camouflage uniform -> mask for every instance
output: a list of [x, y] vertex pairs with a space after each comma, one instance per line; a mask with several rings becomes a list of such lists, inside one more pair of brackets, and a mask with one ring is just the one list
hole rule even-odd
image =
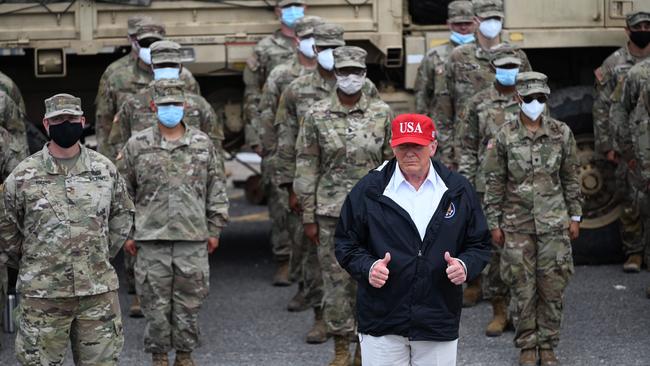
[[9, 148], [13, 151], [21, 156], [27, 156], [28, 152], [27, 136], [24, 115], [20, 110], [20, 106], [16, 104], [9, 94], [8, 94], [0, 90], [0, 126], [8, 131], [11, 136]]
[[[542, 115], [540, 128], [534, 132], [529, 131], [518, 116], [505, 123], [488, 145], [487, 159], [484, 165], [486, 178], [485, 213], [491, 230], [501, 228], [506, 236], [501, 261], [501, 276], [510, 289], [516, 325], [515, 346], [525, 349], [551, 349], [558, 345], [562, 308], [562, 297], [569, 278], [574, 271], [568, 229], [570, 218], [582, 215], [581, 206], [582, 200], [577, 171], [576, 145], [572, 132], [566, 124], [546, 116]], [[520, 74], [517, 79], [517, 92], [523, 96], [539, 93], [549, 94], [545, 75], [533, 72]]]
[[26, 111], [25, 103], [21, 93], [18, 87], [13, 80], [6, 75], [0, 71], [0, 90], [7, 94], [18, 107], [20, 111], [24, 114]]
[[[514, 88], [510, 94], [502, 94], [495, 85], [487, 88], [474, 95], [459, 113], [457, 122], [459, 141], [459, 148], [458, 152], [459, 164], [458, 172], [465, 176], [475, 188], [481, 198], [485, 191], [485, 178], [483, 170], [488, 142], [494, 137], [503, 123], [516, 117], [520, 110]], [[503, 283], [499, 270], [501, 249], [492, 245], [492, 255], [489, 263], [483, 271], [481, 281], [483, 297], [487, 299], [498, 297], [504, 297], [508, 295], [508, 287]], [[495, 66], [510, 64], [520, 65], [521, 60], [511, 57], [500, 57], [494, 61]]]
[[[418, 68], [414, 87], [415, 95], [416, 112], [421, 114], [432, 115], [436, 95], [440, 92], [445, 81], [444, 71], [449, 55], [459, 45], [451, 40], [430, 49], [429, 49]], [[448, 7], [448, 22], [452, 23], [473, 22], [474, 13], [471, 1], [452, 1]]]
[[[1, 219], [0, 241], [4, 253], [19, 262], [18, 291], [22, 296], [17, 316], [18, 330], [16, 341], [17, 360], [24, 365], [61, 365], [70, 339], [76, 364], [116, 365], [123, 343], [122, 324], [117, 294], [118, 278], [109, 260], [119, 251], [132, 229], [134, 208], [123, 181], [116, 168], [107, 158], [80, 145], [80, 153], [69, 167], [51, 155], [47, 144], [42, 150], [21, 162], [5, 181], [3, 202], [5, 215]], [[81, 100], [66, 94], [60, 94], [46, 100], [46, 119], [61, 114], [81, 114]]]
[[[159, 126], [155, 125], [133, 135], [123, 148], [118, 159], [118, 165], [125, 178], [129, 192], [134, 199], [136, 209], [134, 238], [137, 242], [138, 250], [135, 269], [137, 292], [141, 298], [143, 312], [147, 322], [145, 330], [145, 352], [157, 354], [166, 353], [174, 349], [178, 352], [192, 352], [199, 344], [198, 314], [202, 303], [209, 291], [209, 267], [206, 240], [210, 237], [218, 238], [228, 219], [228, 202], [225, 185], [225, 178], [221, 158], [208, 135], [181, 122], [185, 128], [184, 136], [175, 141], [168, 141], [161, 135]], [[154, 100], [157, 105], [164, 103], [183, 103], [184, 99], [181, 88], [155, 88]]]
[[[301, 125], [296, 144], [297, 149], [295, 181], [293, 186], [303, 208], [303, 223], [318, 223], [319, 230], [318, 256], [323, 276], [323, 311], [329, 334], [347, 336], [355, 332], [355, 320], [354, 315], [356, 291], [355, 283], [339, 265], [334, 254], [334, 233], [340, 210], [346, 196], [352, 188], [369, 170], [378, 166], [384, 161], [391, 158], [390, 137], [392, 114], [390, 107], [380, 100], [367, 95], [362, 90], [360, 99], [353, 108], [342, 105], [335, 91], [330, 96], [314, 104]], [[357, 47], [344, 46], [334, 49], [335, 67], [365, 67], [365, 51]]]

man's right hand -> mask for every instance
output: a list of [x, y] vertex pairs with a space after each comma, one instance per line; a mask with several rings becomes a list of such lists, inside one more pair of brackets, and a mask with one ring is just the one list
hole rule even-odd
[[137, 254], [137, 249], [136, 242], [133, 240], [127, 240], [124, 245], [124, 250], [129, 254], [132, 256], [136, 256]]
[[609, 150], [606, 154], [606, 156], [607, 160], [611, 162], [618, 163], [619, 159], [618, 155], [615, 150]]
[[318, 235], [319, 228], [317, 223], [305, 223], [307, 224], [303, 224], [303, 227], [305, 234], [309, 240], [313, 243], [317, 245], [321, 244], [320, 243]]
[[505, 239], [503, 231], [499, 228], [496, 228], [491, 231], [492, 240], [493, 244], [499, 247], [503, 247], [504, 243], [505, 243]]
[[296, 194], [291, 190], [289, 193], [289, 204], [290, 208], [293, 212], [297, 214], [301, 214], [302, 210]]
[[369, 278], [369, 282], [373, 287], [378, 288], [382, 288], [388, 279], [389, 271], [387, 266], [391, 259], [391, 255], [387, 252], [384, 258], [379, 260], [375, 262], [370, 271]]

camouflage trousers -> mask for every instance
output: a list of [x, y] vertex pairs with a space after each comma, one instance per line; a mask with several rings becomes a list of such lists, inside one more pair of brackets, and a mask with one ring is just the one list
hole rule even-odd
[[262, 174], [265, 189], [268, 199], [268, 209], [272, 227], [270, 238], [274, 259], [278, 262], [285, 262], [290, 260], [291, 248], [291, 235], [288, 228], [287, 219], [289, 213], [288, 200], [288, 192], [284, 189], [272, 183], [270, 177], [273, 172], [273, 167], [266, 158], [263, 162]]
[[320, 307], [322, 300], [323, 283], [321, 270], [318, 257], [317, 246], [313, 243], [305, 236], [300, 215], [290, 212], [288, 216], [289, 230], [292, 236], [291, 259], [291, 265], [292, 277], [298, 284], [300, 293], [309, 307]]
[[[481, 273], [481, 280], [482, 294], [484, 299], [491, 299], [495, 297], [507, 297], [509, 292], [508, 287], [502, 279], [500, 270], [501, 256], [503, 249], [492, 244], [491, 249], [492, 254], [488, 264]], [[477, 192], [481, 203], [483, 202], [484, 194], [483, 192]]]
[[209, 291], [209, 263], [206, 242], [194, 242], [148, 241], [138, 243], [138, 250], [135, 268], [137, 293], [140, 297], [142, 310], [146, 321], [144, 339], [145, 351], [149, 353], [166, 353], [172, 350], [190, 352], [200, 345], [198, 317], [201, 306]]
[[8, 275], [7, 268], [4, 264], [0, 264], [0, 325], [2, 325], [5, 306], [7, 301], [8, 281]]
[[529, 234], [509, 232], [505, 232], [505, 243], [501, 259], [501, 273], [503, 279], [510, 289], [511, 302], [510, 307], [513, 311], [513, 320], [516, 328], [515, 339], [515, 346], [523, 349], [536, 347], [547, 348], [554, 348], [558, 345], [563, 306], [563, 294], [570, 277], [574, 272], [571, 244], [566, 230], [542, 234]]
[[619, 195], [623, 209], [621, 213], [619, 227], [622, 244], [622, 248], [625, 255], [628, 256], [635, 254], [643, 254], [645, 247], [643, 228], [642, 221], [637, 205], [637, 192], [630, 180], [629, 170], [625, 164], [619, 164], [615, 172], [617, 187], [619, 187]]
[[323, 313], [323, 317], [328, 329], [328, 333], [332, 335], [349, 336], [353, 336], [356, 330], [356, 321], [355, 317], [356, 301], [356, 283], [344, 269], [339, 264], [335, 256], [335, 244], [334, 242], [335, 230], [338, 218], [321, 216], [317, 216], [316, 219], [319, 226], [319, 235], [320, 245], [318, 245], [318, 256], [322, 272], [323, 288], [323, 299], [322, 303]]
[[70, 342], [75, 365], [117, 365], [124, 341], [119, 301], [117, 291], [112, 291], [103, 294], [68, 298], [41, 298], [23, 297], [16, 313], [18, 332], [15, 343], [16, 355], [20, 365], [40, 366], [45, 365], [51, 366], [62, 365]]
[[124, 251], [123, 255], [125, 274], [125, 278], [127, 283], [128, 289], [127, 289], [129, 293], [135, 293], [135, 279], [134, 266], [137, 258], [125, 252]]

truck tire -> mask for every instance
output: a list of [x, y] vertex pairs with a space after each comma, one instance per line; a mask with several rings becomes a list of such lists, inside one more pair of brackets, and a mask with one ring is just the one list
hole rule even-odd
[[580, 163], [580, 181], [585, 199], [583, 207], [583, 220], [579, 239], [572, 243], [574, 260], [576, 264], [593, 264], [620, 263], [624, 258], [622, 253], [619, 226], [620, 207], [614, 196], [615, 184], [613, 177], [615, 167], [593, 151], [593, 120], [592, 116], [593, 94], [593, 86], [576, 86], [553, 91], [548, 102], [548, 106], [552, 116], [568, 124], [575, 136], [578, 147], [578, 159]]
[[411, 0], [409, 3], [409, 13], [413, 22], [413, 23], [423, 25], [431, 25], [446, 24], [447, 16], [447, 7], [451, 0]]

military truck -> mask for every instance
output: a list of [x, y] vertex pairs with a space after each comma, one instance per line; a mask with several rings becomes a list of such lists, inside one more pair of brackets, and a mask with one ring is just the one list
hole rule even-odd
[[[127, 52], [126, 23], [129, 16], [144, 13], [166, 24], [168, 36], [185, 46], [189, 69], [197, 76], [205, 97], [226, 114], [229, 145], [233, 147], [242, 144], [241, 99], [243, 92], [241, 73], [255, 43], [279, 26], [273, 10], [274, 0], [215, 0], [197, 1], [139, 0], [115, 0], [29, 1], [11, 0], [0, 4], [0, 54], [0, 69], [15, 80], [23, 92], [28, 108], [29, 119], [38, 126], [43, 114], [43, 99], [56, 92], [67, 91], [83, 97], [85, 113], [92, 119], [97, 85], [101, 73], [108, 64]], [[591, 111], [594, 71], [606, 56], [625, 43], [625, 14], [634, 10], [650, 9], [650, 0], [504, 0], [505, 10], [504, 39], [525, 49], [534, 69], [548, 74], [553, 92], [549, 104], [552, 115], [568, 123], [575, 133], [579, 149], [581, 185], [586, 198], [582, 236], [574, 246], [574, 254], [579, 261], [608, 261], [621, 259], [617, 225], [620, 208], [614, 196], [613, 166], [594, 153]], [[450, 0], [310, 0], [307, 13], [321, 16], [344, 26], [348, 43], [368, 49], [369, 77], [379, 85], [383, 98], [399, 111], [413, 110], [412, 90], [417, 68], [428, 49], [447, 42], [446, 7]]]

